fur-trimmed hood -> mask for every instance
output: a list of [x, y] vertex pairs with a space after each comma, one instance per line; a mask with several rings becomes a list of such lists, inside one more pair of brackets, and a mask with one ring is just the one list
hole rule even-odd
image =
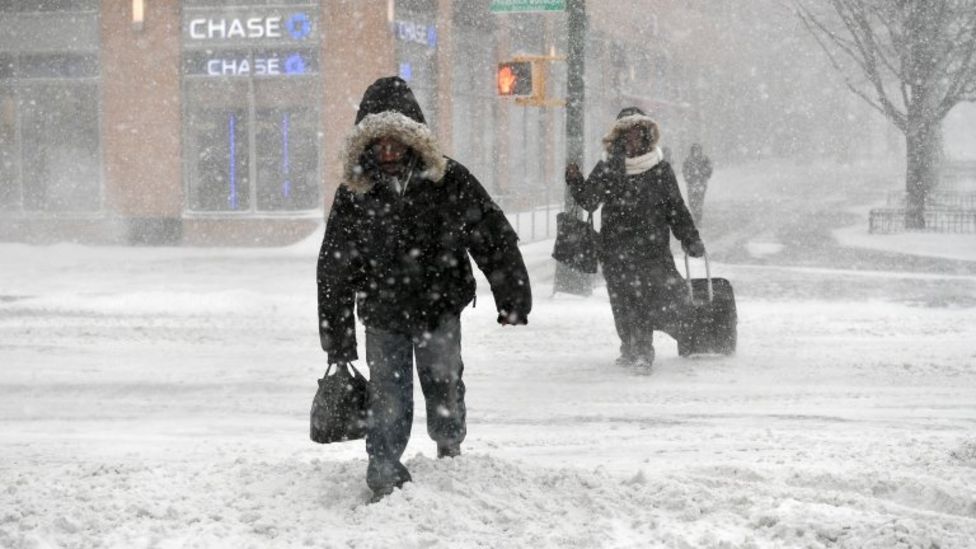
[[624, 132], [634, 127], [643, 127], [647, 128], [650, 139], [650, 149], [655, 149], [660, 141], [660, 130], [658, 124], [641, 110], [635, 107], [629, 107], [622, 110], [618, 115], [614, 123], [602, 139], [604, 151], [609, 154], [613, 144]]
[[421, 166], [420, 177], [436, 183], [442, 179], [446, 170], [447, 160], [441, 152], [435, 136], [426, 123], [419, 105], [406, 82], [396, 76], [377, 79], [365, 92], [358, 111], [354, 128], [347, 136], [340, 157], [343, 164], [342, 184], [354, 192], [363, 193], [369, 190], [373, 184], [361, 163], [362, 155], [373, 141], [385, 136], [394, 138], [406, 145], [418, 156]]

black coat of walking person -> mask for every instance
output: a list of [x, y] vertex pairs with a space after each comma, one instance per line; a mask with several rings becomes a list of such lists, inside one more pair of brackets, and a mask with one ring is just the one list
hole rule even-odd
[[489, 280], [501, 325], [526, 324], [532, 301], [528, 276], [512, 226], [475, 177], [462, 164], [443, 156], [411, 90], [401, 78], [389, 77], [377, 80], [366, 90], [343, 152], [344, 171], [327, 224], [317, 268], [318, 298], [321, 343], [330, 363], [344, 363], [358, 359], [354, 310], [365, 327], [366, 358], [370, 373], [370, 405], [366, 447], [369, 459], [366, 481], [377, 500], [411, 479], [400, 459], [409, 439], [413, 414], [413, 358], [426, 402], [427, 432], [437, 444], [438, 457], [457, 457], [466, 432], [460, 313], [475, 296], [475, 283], [468, 254]]
[[704, 199], [707, 189], [708, 182], [712, 174], [712, 165], [710, 159], [703, 154], [702, 146], [695, 142], [690, 149], [690, 154], [685, 160], [682, 166], [682, 174], [686, 185], [690, 210], [696, 223], [701, 223], [703, 212]]
[[657, 124], [639, 109], [632, 107], [622, 110], [603, 140], [604, 155], [585, 180], [576, 164], [567, 165], [566, 179], [574, 199], [588, 212], [602, 206], [601, 229], [601, 260], [617, 332], [621, 340], [619, 364], [649, 367], [654, 359], [653, 330], [672, 331], [678, 329], [684, 306], [688, 299], [686, 286], [676, 268], [670, 248], [670, 236], [672, 231], [689, 255], [696, 258], [706, 251], [691, 216], [683, 200], [673, 171], [659, 147], [660, 133]]

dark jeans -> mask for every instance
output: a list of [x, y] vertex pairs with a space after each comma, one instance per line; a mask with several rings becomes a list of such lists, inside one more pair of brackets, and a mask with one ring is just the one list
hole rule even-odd
[[630, 358], [645, 356], [653, 349], [653, 330], [661, 330], [673, 334], [679, 329], [682, 312], [687, 296], [687, 291], [683, 280], [674, 268], [673, 261], [669, 256], [672, 265], [620, 262], [606, 262], [603, 268], [616, 329], [621, 341], [621, 354]]
[[392, 484], [400, 485], [396, 476], [397, 469], [405, 471], [399, 461], [409, 441], [413, 417], [413, 364], [415, 356], [418, 375], [426, 403], [427, 429], [429, 436], [439, 444], [461, 443], [466, 435], [463, 372], [461, 353], [461, 328], [459, 316], [445, 318], [434, 331], [415, 336], [366, 327], [366, 357], [370, 373], [370, 417], [366, 443], [370, 464], [366, 480], [373, 491], [386, 489]]

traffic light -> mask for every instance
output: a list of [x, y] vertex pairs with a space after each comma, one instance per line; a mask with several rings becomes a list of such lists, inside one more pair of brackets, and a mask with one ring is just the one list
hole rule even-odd
[[514, 61], [499, 63], [497, 73], [497, 84], [498, 94], [504, 96], [528, 96], [533, 95], [532, 63], [528, 61]]

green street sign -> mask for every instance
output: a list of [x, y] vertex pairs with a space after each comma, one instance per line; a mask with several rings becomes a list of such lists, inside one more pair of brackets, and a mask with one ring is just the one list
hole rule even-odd
[[566, 5], [566, 0], [492, 0], [490, 7], [490, 12], [495, 13], [530, 12], [546, 12], [565, 11]]

